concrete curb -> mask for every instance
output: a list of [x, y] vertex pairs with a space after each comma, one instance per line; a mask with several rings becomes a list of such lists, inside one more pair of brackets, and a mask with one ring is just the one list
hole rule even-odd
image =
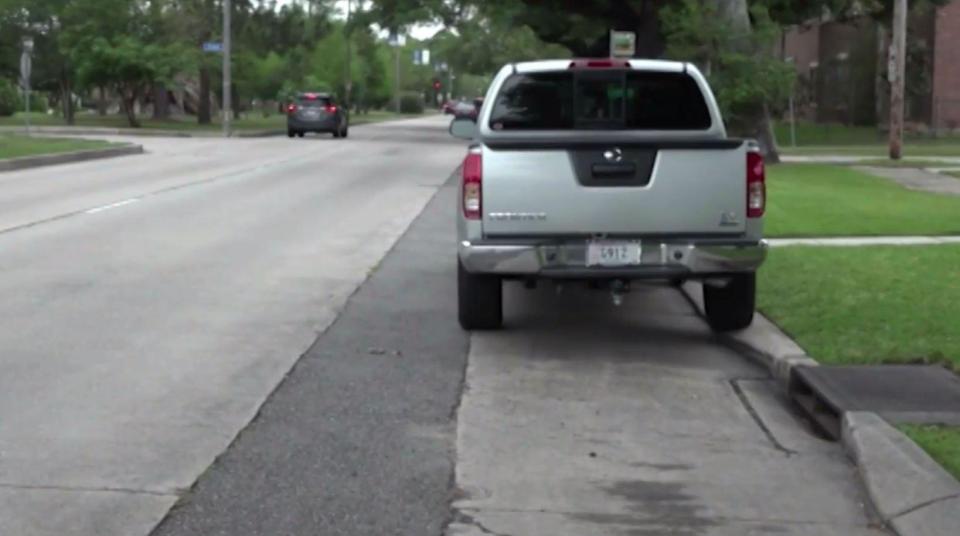
[[[744, 350], [747, 355], [769, 370], [772, 376], [785, 390], [789, 388], [793, 369], [798, 366], [817, 366], [818, 362], [809, 357], [798, 344], [760, 313], [756, 313], [750, 327], [742, 331], [724, 335], [727, 341]], [[686, 282], [681, 289], [702, 316], [704, 313], [702, 294], [702, 284], [698, 282]]]
[[99, 149], [41, 155], [23, 157], [4, 160], [0, 160], [0, 172], [13, 171], [46, 166], [123, 156], [144, 153], [142, 145], [127, 144], [120, 146]]
[[843, 418], [842, 430], [843, 444], [851, 458], [855, 461], [875, 509], [883, 521], [895, 529], [900, 536], [945, 535], [955, 534], [960, 526], [960, 483], [928, 456], [921, 448], [875, 413], [867, 412], [847, 412]]
[[[79, 136], [119, 136], [152, 137], [199, 138], [219, 138], [223, 137], [221, 130], [166, 130], [145, 128], [141, 129], [97, 127], [70, 127], [62, 126], [51, 127], [39, 126], [30, 128], [33, 134], [44, 135]], [[230, 137], [244, 138], [271, 137], [286, 134], [286, 130], [274, 129], [267, 129], [263, 130], [234, 131]], [[0, 127], [0, 132], [23, 133], [23, 127]]]
[[[841, 443], [855, 464], [875, 509], [883, 521], [900, 536], [956, 536], [960, 521], [960, 483], [910, 439], [873, 412], [848, 412], [843, 415]], [[774, 379], [788, 393], [794, 368], [798, 366], [818, 366], [817, 362], [806, 354], [796, 342], [760, 313], [756, 313], [753, 324], [743, 331], [723, 335], [727, 341], [745, 350], [745, 354], [767, 368]], [[703, 316], [702, 283], [687, 282], [680, 289]]]

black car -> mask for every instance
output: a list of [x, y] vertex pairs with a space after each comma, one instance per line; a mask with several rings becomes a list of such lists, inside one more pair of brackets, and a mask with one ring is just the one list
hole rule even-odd
[[306, 132], [329, 132], [336, 138], [346, 138], [348, 134], [348, 119], [346, 111], [343, 107], [339, 106], [331, 94], [307, 92], [298, 94], [294, 102], [289, 104], [287, 108], [287, 119], [288, 137], [298, 136], [303, 137]]

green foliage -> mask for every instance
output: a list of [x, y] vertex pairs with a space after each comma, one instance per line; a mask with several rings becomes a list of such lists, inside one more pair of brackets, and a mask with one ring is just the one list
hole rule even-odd
[[776, 108], [782, 105], [788, 97], [795, 77], [793, 67], [775, 57], [773, 52], [779, 29], [771, 20], [765, 7], [757, 5], [751, 9], [752, 27], [741, 30], [734, 29], [718, 12], [716, 4], [690, 0], [684, 0], [680, 3], [660, 9], [661, 21], [667, 41], [668, 54], [671, 58], [692, 62], [698, 65], [710, 82], [726, 120], [736, 128], [756, 116], [756, 110], [764, 106]]
[[8, 117], [21, 110], [23, 106], [21, 102], [17, 86], [8, 80], [0, 78], [0, 117]]
[[405, 93], [401, 95], [400, 102], [400, 112], [407, 114], [420, 114], [424, 112], [424, 102], [420, 94], [416, 93]]

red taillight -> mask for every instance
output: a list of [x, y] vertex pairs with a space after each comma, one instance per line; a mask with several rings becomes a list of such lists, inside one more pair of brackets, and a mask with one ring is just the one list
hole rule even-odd
[[747, 218], [754, 218], [763, 217], [765, 210], [766, 193], [765, 188], [765, 168], [763, 158], [761, 154], [756, 152], [748, 152], [746, 156], [747, 178]]
[[326, 111], [329, 113], [335, 113], [337, 110], [337, 106], [333, 105], [330, 105], [326, 106]]
[[482, 154], [479, 148], [472, 148], [464, 160], [463, 164], [462, 187], [462, 207], [465, 218], [473, 220], [477, 220], [481, 219], [482, 204]]
[[297, 111], [297, 106], [294, 104], [290, 104], [287, 106], [287, 110], [288, 114], [292, 114]]

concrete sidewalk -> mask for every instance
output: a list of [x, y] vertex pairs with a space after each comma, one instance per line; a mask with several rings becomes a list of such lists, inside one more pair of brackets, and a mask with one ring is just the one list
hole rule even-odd
[[[824, 154], [806, 155], [786, 154], [780, 156], [781, 163], [812, 163], [835, 164], [854, 164], [862, 162], [880, 160], [885, 158], [884, 155], [855, 155], [833, 154]], [[946, 166], [960, 165], [960, 157], [954, 156], [919, 156], [915, 157], [909, 156], [903, 158], [903, 161], [910, 162], [910, 161], [925, 162], [936, 161], [941, 162]]]
[[862, 246], [897, 246], [930, 245], [960, 244], [960, 236], [879, 236], [875, 237], [822, 237], [800, 238], [773, 238], [767, 240], [769, 247], [779, 247], [803, 245], [810, 246], [830, 246], [839, 247]]

